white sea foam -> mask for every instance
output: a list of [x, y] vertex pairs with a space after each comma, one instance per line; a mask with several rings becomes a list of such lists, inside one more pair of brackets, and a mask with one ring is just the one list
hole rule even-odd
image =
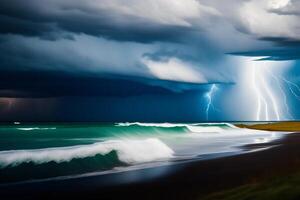
[[225, 123], [195, 123], [190, 125], [206, 126], [225, 126], [231, 128], [238, 128], [238, 127], [230, 123], [229, 123], [223, 122]]
[[219, 133], [224, 131], [224, 128], [215, 126], [194, 126], [190, 125], [186, 127], [192, 132], [197, 133]]
[[[239, 128], [229, 123], [196, 123], [192, 124], [174, 123], [150, 123], [132, 122], [125, 122], [123, 123], [119, 123], [115, 126], [131, 126], [135, 125], [147, 127], [161, 127], [165, 128], [178, 127], [185, 127], [190, 128], [191, 126], [193, 130], [197, 130], [196, 128], [200, 128], [195, 132], [198, 132], [203, 128], [202, 130], [214, 130], [212, 129], [219, 130], [223, 130], [222, 126], [225, 126], [229, 128]], [[214, 129], [217, 128], [219, 129]]]
[[126, 122], [122, 123], [118, 123], [117, 126], [131, 126], [135, 125], [147, 127], [162, 127], [166, 128], [177, 127], [184, 127], [188, 125], [186, 124], [179, 124], [175, 123], [177, 124], [169, 123], [149, 123], [133, 122]]
[[54, 130], [57, 128], [55, 127], [42, 127], [44, 128], [36, 127], [30, 127], [26, 128], [24, 127], [22, 128], [18, 128], [16, 129], [25, 131], [38, 130]]
[[37, 164], [47, 163], [53, 161], [57, 163], [66, 162], [70, 161], [76, 158], [81, 158], [92, 157], [98, 154], [104, 155], [114, 150], [116, 151], [118, 156], [119, 160], [125, 163], [131, 164], [135, 164], [149, 162], [159, 160], [163, 160], [174, 157], [173, 156], [174, 151], [158, 139], [154, 138], [151, 138], [143, 140], [109, 140], [104, 142], [91, 144], [92, 145], [81, 145], [69, 147], [48, 148], [42, 149], [26, 150], [22, 150], [0, 151], [0, 167], [15, 166], [24, 163], [33, 162]]

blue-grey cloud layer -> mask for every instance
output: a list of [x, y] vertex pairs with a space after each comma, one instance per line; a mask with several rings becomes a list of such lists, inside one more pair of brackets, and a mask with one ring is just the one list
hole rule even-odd
[[35, 0], [2, 0], [0, 10], [0, 82], [0, 97], [44, 98], [71, 97], [128, 97], [148, 95], [174, 95], [192, 93], [196, 91], [203, 94], [209, 89], [210, 84], [216, 83], [225, 85], [235, 83], [236, 66], [229, 57], [238, 55], [258, 57], [262, 60], [298, 60], [300, 56], [299, 2], [295, 0], [190, 0], [183, 1], [173, 0], [130, 0], [126, 1], [118, 0], [50, 0], [45, 1]]

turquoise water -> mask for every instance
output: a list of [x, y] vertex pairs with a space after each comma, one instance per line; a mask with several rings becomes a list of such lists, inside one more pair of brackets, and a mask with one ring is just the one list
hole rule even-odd
[[50, 124], [4, 125], [0, 126], [0, 183], [14, 182], [85, 174], [92, 172], [102, 172], [121, 171], [129, 168], [133, 166], [137, 167], [154, 166], [167, 163], [170, 164], [187, 159], [196, 159], [218, 153], [237, 153], [242, 152], [241, 146], [247, 144], [268, 142], [275, 139], [282, 137], [282, 133], [278, 133], [241, 129], [227, 123], [209, 124], [174, 124], [164, 123], [160, 124], [142, 123], [96, 124], [55, 124]]

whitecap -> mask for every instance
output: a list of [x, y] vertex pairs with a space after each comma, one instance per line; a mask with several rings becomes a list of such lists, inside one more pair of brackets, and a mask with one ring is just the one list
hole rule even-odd
[[20, 150], [0, 151], [0, 167], [15, 166], [19, 165], [22, 163], [26, 163], [33, 162], [37, 164], [47, 163], [53, 161], [57, 163], [68, 162], [76, 158], [81, 158], [92, 157], [98, 154], [104, 155], [109, 153], [112, 151], [116, 151], [120, 161], [129, 164], [135, 164], [149, 162], [159, 160], [164, 160], [173, 157], [173, 150], [165, 144], [158, 139], [154, 138], [148, 138], [150, 139], [138, 140], [110, 140], [103, 142], [96, 143], [89, 145], [81, 145], [69, 147], [46, 148], [42, 149], [26, 150]]

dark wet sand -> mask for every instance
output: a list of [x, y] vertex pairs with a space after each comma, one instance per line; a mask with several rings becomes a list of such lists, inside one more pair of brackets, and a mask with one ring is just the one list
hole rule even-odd
[[[1, 199], [186, 199], [200, 199], [205, 196], [210, 194], [248, 184], [255, 183], [282, 176], [291, 175], [300, 171], [300, 134], [293, 133], [278, 141], [263, 145], [263, 147], [276, 146], [267, 150], [216, 159], [190, 162], [179, 164], [169, 167], [168, 166], [108, 175], [88, 177], [62, 181], [53, 181], [41, 183], [22, 184], [18, 185], [2, 186], [0, 188]], [[255, 148], [262, 145], [250, 145], [244, 148]], [[164, 174], [152, 179], [152, 177], [159, 173]]]

